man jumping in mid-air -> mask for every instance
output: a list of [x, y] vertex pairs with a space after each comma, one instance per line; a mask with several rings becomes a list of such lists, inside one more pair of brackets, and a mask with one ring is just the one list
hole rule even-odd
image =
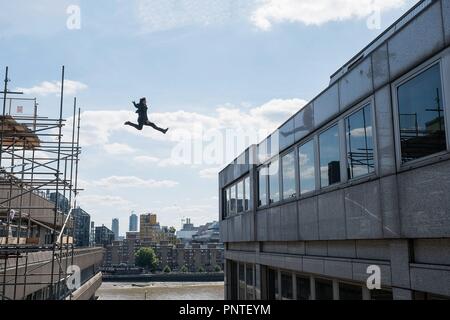
[[163, 129], [159, 127], [153, 123], [149, 121], [147, 113], [148, 110], [146, 98], [141, 98], [139, 104], [137, 104], [133, 101], [134, 105], [137, 109], [136, 113], [139, 115], [138, 120], [138, 124], [131, 123], [130, 121], [126, 121], [125, 125], [131, 126], [137, 129], [138, 130], [142, 130], [144, 126], [149, 126], [155, 129], [156, 130], [166, 134], [169, 129]]

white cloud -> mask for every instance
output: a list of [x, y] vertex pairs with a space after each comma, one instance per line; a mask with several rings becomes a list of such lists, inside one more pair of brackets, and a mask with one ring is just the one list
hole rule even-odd
[[110, 144], [108, 144], [104, 145], [104, 149], [108, 154], [115, 155], [127, 155], [136, 151], [135, 149], [126, 144], [114, 143]]
[[377, 12], [398, 8], [405, 4], [406, 0], [306, 0], [263, 0], [261, 5], [252, 13], [251, 20], [254, 25], [263, 30], [270, 30], [274, 23], [289, 22], [295, 22], [302, 23], [306, 25], [321, 25], [328, 22], [349, 20], [354, 18], [358, 19], [367, 17]]
[[181, 166], [187, 164], [177, 159], [168, 158], [164, 159], [160, 158], [151, 156], [135, 156], [133, 160], [138, 163], [144, 165], [156, 165], [161, 168], [174, 167], [176, 167]]
[[238, 19], [245, 19], [250, 13], [255, 5], [255, 1], [238, 1], [208, 0], [136, 0], [136, 13], [143, 33], [163, 31], [190, 26], [199, 26], [218, 25], [232, 22]]
[[179, 183], [175, 181], [167, 180], [155, 180], [151, 179], [147, 180], [137, 177], [133, 176], [113, 176], [105, 178], [95, 181], [91, 182], [91, 184], [98, 187], [109, 188], [142, 188], [140, 187], [149, 188], [172, 188], [178, 185]]
[[[59, 95], [61, 91], [61, 81], [45, 81], [30, 88], [17, 88], [18, 91], [22, 91], [27, 95], [33, 95], [46, 96], [54, 94]], [[77, 81], [69, 80], [64, 80], [64, 94], [71, 96], [75, 95], [79, 92], [87, 89], [89, 87], [85, 84]]]
[[199, 172], [199, 174], [201, 178], [210, 179], [217, 179], [218, 175], [218, 173], [222, 170], [221, 166], [220, 168], [210, 168], [204, 169]]
[[[151, 113], [151, 120], [161, 126], [170, 128], [168, 134], [164, 135], [146, 126], [143, 131], [138, 131], [133, 128], [124, 126], [125, 121], [135, 121], [136, 116], [134, 112], [124, 110], [84, 111], [81, 116], [81, 146], [102, 145], [112, 144], [111, 137], [114, 133], [126, 133], [145, 137], [153, 140], [177, 143], [188, 131], [193, 139], [201, 140], [212, 131], [229, 129], [234, 131], [241, 130], [257, 134], [266, 135], [272, 133], [277, 127], [305, 105], [307, 101], [300, 99], [274, 99], [260, 106], [252, 108], [244, 108], [240, 106], [228, 105], [219, 106], [212, 115], [193, 112], [179, 111], [163, 113]], [[161, 159], [160, 166], [170, 166], [183, 164]], [[72, 119], [67, 120], [68, 125], [65, 129], [70, 136]], [[250, 143], [257, 143], [260, 141], [250, 141]], [[141, 161], [148, 160], [140, 157]]]
[[79, 197], [79, 201], [80, 205], [85, 206], [94, 206], [117, 207], [128, 207], [131, 203], [127, 200], [121, 197], [116, 196], [104, 195], [106, 196], [100, 195], [88, 195], [86, 196], [82, 195]]
[[365, 128], [358, 128], [351, 130], [351, 135], [354, 137], [366, 137], [366, 134], [368, 137], [372, 137], [372, 126]]
[[138, 156], [134, 158], [134, 162], [135, 161], [142, 164], [152, 164], [157, 163], [161, 160], [159, 158], [150, 156]]

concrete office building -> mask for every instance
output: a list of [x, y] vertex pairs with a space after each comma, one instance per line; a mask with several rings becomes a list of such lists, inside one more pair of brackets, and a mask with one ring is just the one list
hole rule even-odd
[[[450, 66], [450, 0], [427, 0], [420, 2], [334, 74], [327, 88], [264, 141], [249, 148], [219, 174], [221, 235], [226, 247], [226, 299], [396, 299], [448, 299], [450, 293]], [[382, 290], [369, 290], [365, 284], [369, 276], [367, 270], [370, 265], [380, 266]]]

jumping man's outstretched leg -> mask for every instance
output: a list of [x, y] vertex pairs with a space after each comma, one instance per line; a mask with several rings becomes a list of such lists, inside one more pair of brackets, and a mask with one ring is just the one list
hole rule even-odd
[[153, 123], [149, 121], [146, 121], [145, 125], [152, 127], [152, 128], [165, 134], [166, 134], [169, 129], [167, 128], [168, 129], [163, 129], [159, 127]]
[[130, 122], [128, 121], [124, 124], [132, 127], [133, 127], [138, 130], [140, 131], [144, 128], [143, 127], [144, 124], [140, 122], [139, 123], [138, 125]]

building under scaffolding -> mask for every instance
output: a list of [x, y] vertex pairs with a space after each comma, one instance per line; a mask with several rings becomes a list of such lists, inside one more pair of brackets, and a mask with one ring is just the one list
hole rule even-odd
[[99, 270], [103, 255], [103, 249], [99, 248], [80, 249], [75, 246], [72, 210], [77, 207], [79, 157], [81, 152], [80, 143], [80, 111], [75, 98], [73, 105], [73, 117], [69, 123], [63, 118], [64, 94], [64, 67], [62, 72], [61, 99], [58, 114], [53, 118], [39, 115], [39, 109], [36, 99], [16, 98], [17, 93], [8, 91], [8, 68], [6, 68], [5, 88], [2, 94], [3, 111], [0, 118], [0, 299], [5, 300], [30, 299], [37, 300], [92, 299], [101, 283], [101, 274]]

